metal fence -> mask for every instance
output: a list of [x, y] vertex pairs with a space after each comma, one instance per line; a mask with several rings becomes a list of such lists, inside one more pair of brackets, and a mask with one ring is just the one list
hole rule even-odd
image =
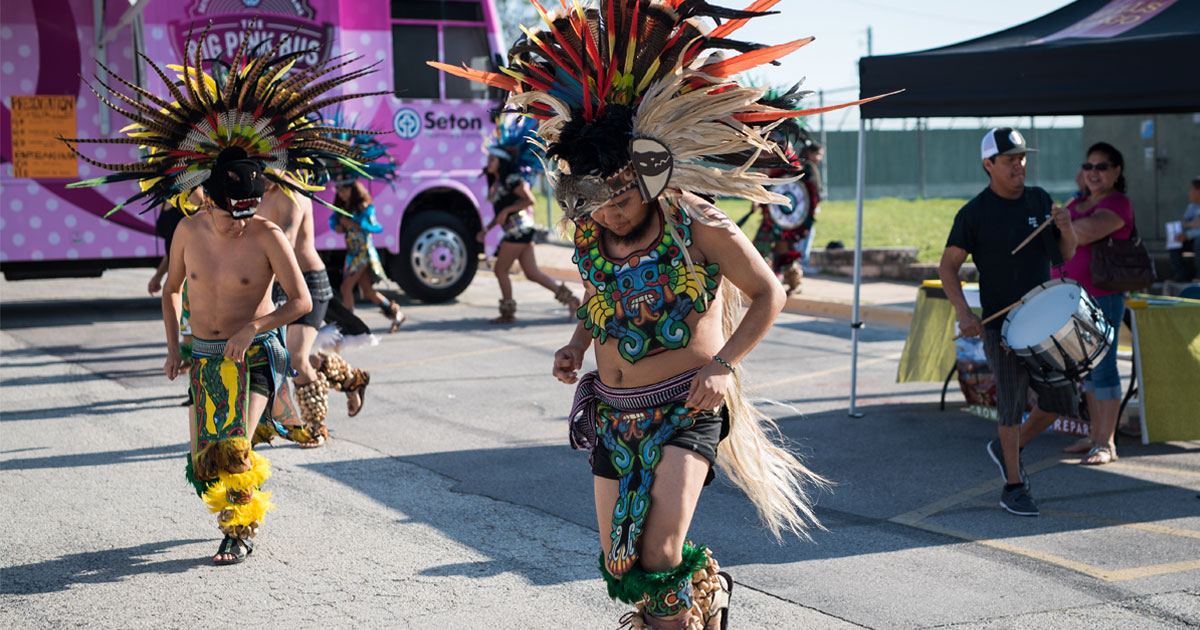
[[[866, 197], [935, 198], [971, 198], [988, 183], [980, 161], [980, 142], [987, 129], [927, 129], [919, 126], [909, 130], [867, 130], [866, 135]], [[1080, 159], [1083, 137], [1082, 128], [1051, 128], [1047, 129], [1022, 129], [1028, 143], [1038, 151], [1030, 154], [1027, 166], [1027, 184], [1044, 188], [1058, 199], [1076, 190], [1074, 180]], [[826, 131], [825, 197], [832, 200], [854, 199], [855, 194], [857, 131]]]

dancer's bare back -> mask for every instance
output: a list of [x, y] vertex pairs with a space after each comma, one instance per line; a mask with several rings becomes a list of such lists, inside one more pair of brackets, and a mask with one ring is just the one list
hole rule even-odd
[[311, 200], [300, 194], [289, 194], [277, 184], [269, 183], [258, 209], [257, 215], [274, 222], [283, 232], [291, 245], [301, 271], [312, 271], [326, 268], [320, 258], [315, 247], [313, 208]]

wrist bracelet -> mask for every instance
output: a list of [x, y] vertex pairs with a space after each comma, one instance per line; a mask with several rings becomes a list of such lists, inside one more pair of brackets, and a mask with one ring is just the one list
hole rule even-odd
[[712, 358], [714, 360], [727, 369], [728, 369], [731, 374], [736, 374], [736, 369], [730, 364], [719, 356], [717, 355], [713, 355]]

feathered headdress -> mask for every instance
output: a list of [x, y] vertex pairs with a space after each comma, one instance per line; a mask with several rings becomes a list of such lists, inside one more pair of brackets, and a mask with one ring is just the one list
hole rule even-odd
[[[751, 44], [727, 38], [752, 18], [762, 16], [779, 0], [755, 0], [744, 12], [716, 7], [703, 0], [602, 0], [597, 8], [586, 8], [577, 2], [548, 14], [538, 0], [532, 0], [546, 25], [535, 33], [523, 28], [525, 35], [509, 50], [509, 69], [494, 73], [427, 62], [440, 70], [512, 92], [508, 104], [540, 120], [538, 134], [547, 156], [546, 172], [556, 186], [556, 196], [568, 219], [583, 218], [612, 198], [637, 185], [648, 202], [665, 192], [670, 198], [684, 191], [722, 197], [740, 197], [764, 203], [787, 203], [765, 187], [780, 182], [752, 169], [787, 163], [787, 158], [768, 134], [778, 121], [858, 104], [872, 99], [808, 110], [784, 109], [763, 101], [764, 89], [743, 86], [734, 78], [737, 74], [776, 60], [812, 41], [811, 37], [775, 46]], [[725, 21], [712, 28], [703, 18]]]
[[[196, 52], [180, 66], [166, 66], [177, 73], [178, 82], [171, 81], [164, 70], [144, 55], [140, 55], [169, 89], [169, 98], [154, 94], [121, 78], [97, 60], [99, 66], [137, 97], [132, 97], [101, 83], [104, 89], [129, 108], [121, 108], [88, 83], [101, 102], [133, 122], [121, 131], [130, 137], [97, 139], [60, 138], [85, 162], [117, 173], [68, 185], [78, 187], [133, 180], [140, 182], [142, 190], [114, 208], [111, 212], [142, 198], [149, 209], [170, 201], [184, 207], [187, 196], [200, 185], [210, 186], [215, 166], [219, 176], [230, 162], [252, 161], [262, 168], [266, 177], [288, 190], [298, 192], [329, 206], [312, 194], [321, 188], [307, 184], [320, 169], [335, 163], [351, 169], [360, 169], [360, 154], [351, 144], [334, 136], [341, 134], [362, 134], [358, 130], [330, 127], [309, 119], [309, 114], [350, 99], [387, 93], [379, 92], [318, 98], [338, 86], [371, 73], [374, 65], [331, 77], [326, 76], [361, 59], [341, 55], [292, 73], [295, 60], [311, 52], [307, 49], [281, 53], [291, 38], [282, 37], [267, 51], [265, 45], [249, 50], [249, 30], [245, 31], [231, 63], [208, 61], [213, 73], [203, 70], [200, 40], [189, 45]], [[123, 164], [103, 163], [84, 156], [74, 147], [76, 143], [134, 144], [144, 149], [142, 160]]]
[[[802, 150], [813, 141], [805, 126], [805, 118], [793, 117], [780, 120], [769, 133], [768, 138], [778, 146], [788, 165], [788, 170], [798, 170], [802, 168]], [[760, 103], [784, 110], [799, 110], [800, 101], [812, 93], [811, 91], [801, 91], [799, 83], [789, 88], [781, 88], [777, 86], [767, 86]]]
[[542, 156], [537, 143], [537, 121], [527, 116], [509, 112], [502, 112], [497, 122], [495, 135], [487, 150], [488, 154], [506, 162], [513, 173], [517, 173], [528, 179], [542, 170]]
[[345, 185], [362, 178], [382, 181], [391, 185], [396, 177], [397, 165], [388, 152], [388, 146], [377, 139], [378, 132], [364, 130], [358, 131], [353, 130], [356, 126], [352, 119], [348, 125], [340, 108], [335, 108], [322, 116], [318, 114], [316, 121], [334, 128], [351, 130], [332, 134], [333, 139], [351, 145], [357, 155], [358, 165], [351, 167], [339, 162], [328, 164], [327, 168], [317, 181], [321, 184], [331, 180], [335, 185]]

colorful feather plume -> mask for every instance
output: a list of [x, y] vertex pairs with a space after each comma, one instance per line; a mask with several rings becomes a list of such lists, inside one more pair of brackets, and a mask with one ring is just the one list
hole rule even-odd
[[[230, 147], [242, 147], [251, 159], [260, 161], [268, 178], [282, 186], [329, 205], [312, 194], [321, 188], [304, 184], [332, 164], [359, 169], [363, 157], [354, 144], [338, 137], [370, 132], [326, 126], [309, 118], [312, 113], [354, 98], [388, 93], [378, 92], [321, 97], [333, 89], [374, 72], [374, 65], [333, 75], [362, 58], [339, 55], [293, 73], [294, 61], [311, 50], [282, 51], [290, 38], [281, 38], [268, 49], [264, 44], [250, 50], [248, 29], [230, 63], [202, 59], [198, 40], [186, 48], [196, 52], [181, 66], [167, 66], [165, 70], [143, 55], [143, 59], [167, 87], [169, 95], [161, 96], [134, 85], [99, 64], [113, 79], [134, 94], [130, 96], [96, 80], [119, 104], [113, 102], [88, 81], [89, 86], [103, 103], [133, 122], [121, 131], [129, 137], [93, 139], [61, 138], [84, 162], [116, 173], [68, 185], [82, 187], [124, 181], [139, 181], [142, 190], [111, 210], [109, 214], [136, 200], [144, 200], [146, 211], [170, 201], [181, 201], [207, 179], [218, 154]], [[141, 161], [114, 164], [96, 161], [77, 151], [78, 143], [131, 144], [144, 149]], [[168, 77], [166, 70], [177, 71], [175, 82]]]
[[391, 185], [396, 177], [397, 165], [388, 152], [389, 146], [379, 141], [376, 136], [383, 132], [357, 129], [356, 121], [347, 121], [340, 107], [313, 116], [312, 124], [323, 124], [340, 131], [330, 135], [333, 139], [351, 146], [357, 156], [356, 162], [346, 163], [338, 160], [328, 164], [317, 180], [319, 184], [331, 181], [336, 185], [348, 184], [363, 178], [382, 181]]
[[511, 164], [513, 172], [518, 173], [528, 179], [542, 170], [542, 156], [537, 143], [537, 120], [515, 112], [502, 112], [497, 121], [496, 129], [493, 141], [488, 148], [488, 153]]
[[[495, 74], [428, 61], [439, 70], [512, 92], [507, 105], [539, 120], [539, 143], [549, 157], [545, 170], [554, 183], [562, 176], [608, 177], [631, 160], [621, 147], [635, 138], [650, 138], [667, 148], [675, 166], [663, 194], [678, 195], [681, 190], [716, 196], [737, 196], [765, 203], [787, 203], [766, 187], [788, 180], [773, 180], [752, 169], [788, 164], [789, 157], [771, 138], [771, 131], [784, 120], [864, 103], [873, 98], [817, 109], [796, 109], [794, 99], [784, 103], [764, 98], [766, 90], [745, 85], [734, 76], [765, 64], [777, 64], [779, 59], [812, 41], [811, 37], [770, 47], [729, 38], [749, 20], [770, 14], [778, 0], [755, 0], [744, 11], [718, 7], [703, 0], [602, 0], [595, 6], [560, 0], [561, 8], [548, 12], [539, 0], [531, 0], [542, 17], [543, 26], [536, 30], [522, 29], [525, 34], [509, 51], [509, 67]], [[592, 139], [614, 138], [610, 148], [594, 148]], [[593, 157], [606, 151], [616, 156]]]

